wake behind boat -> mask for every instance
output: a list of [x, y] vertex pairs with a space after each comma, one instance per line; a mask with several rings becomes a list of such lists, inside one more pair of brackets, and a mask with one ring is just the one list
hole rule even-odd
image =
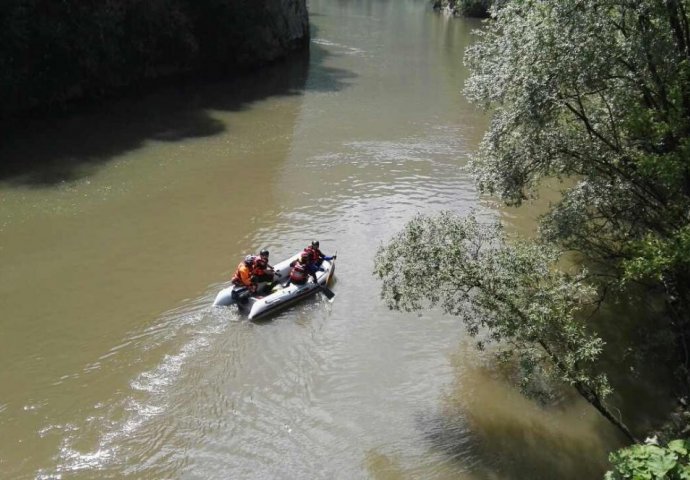
[[[265, 293], [250, 294], [247, 287], [234, 285], [219, 291], [212, 306], [224, 306], [237, 305], [240, 311], [247, 313], [249, 320], [257, 320], [296, 303], [320, 291], [327, 295], [331, 300], [334, 295], [327, 287], [331, 280], [335, 269], [335, 259], [323, 261], [321, 265], [322, 271], [316, 272], [317, 284], [310, 279], [307, 283], [300, 285], [290, 283], [286, 288], [284, 284], [288, 282], [292, 263], [299, 259], [300, 253], [278, 263], [274, 267], [277, 284]], [[259, 283], [256, 292], [262, 292], [269, 286], [265, 283]]]

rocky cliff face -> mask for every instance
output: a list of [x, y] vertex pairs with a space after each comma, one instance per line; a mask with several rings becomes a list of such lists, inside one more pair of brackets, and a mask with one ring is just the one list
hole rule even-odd
[[59, 2], [34, 2], [30, 0], [16, 0], [12, 2], [0, 2], [0, 117], [17, 111], [60, 104], [72, 99], [97, 97], [121, 88], [173, 75], [188, 74], [198, 71], [232, 73], [245, 68], [255, 68], [284, 56], [291, 51], [309, 45], [309, 24], [306, 0], [149, 0], [145, 2], [129, 0], [110, 0], [106, 2], [85, 2], [81, 0], [63, 0]]
[[254, 0], [243, 15], [250, 15], [252, 19], [250, 32], [237, 42], [238, 49], [236, 59], [240, 65], [255, 66], [272, 61], [285, 55], [292, 50], [298, 49], [308, 44], [309, 38], [309, 23], [306, 0], [266, 0], [258, 1]]
[[272, 52], [277, 55], [307, 44], [309, 40], [309, 19], [306, 4], [306, 0], [270, 0], [267, 6], [269, 17], [273, 19], [273, 23], [275, 27], [274, 33], [266, 32], [269, 38], [274, 37], [269, 42], [273, 47]]

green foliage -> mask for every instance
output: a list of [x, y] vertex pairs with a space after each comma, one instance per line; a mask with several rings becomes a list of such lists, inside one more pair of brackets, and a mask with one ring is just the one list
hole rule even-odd
[[608, 458], [615, 469], [606, 473], [605, 480], [690, 480], [690, 440], [673, 440], [665, 447], [658, 446], [653, 444], [634, 445], [614, 452]]
[[585, 272], [571, 275], [554, 268], [560, 252], [548, 245], [523, 241], [506, 242], [505, 235], [499, 224], [482, 225], [474, 217], [460, 218], [446, 212], [434, 217], [418, 216], [408, 223], [403, 231], [377, 252], [374, 273], [383, 280], [382, 297], [390, 308], [411, 311], [436, 305], [448, 313], [460, 317], [471, 335], [480, 336], [482, 342], [499, 341], [509, 346], [509, 351], [523, 365], [522, 372], [528, 377], [530, 372], [539, 371], [573, 386], [598, 408], [605, 408], [601, 402], [611, 392], [606, 377], [597, 371], [597, 365], [604, 343], [596, 334], [589, 331], [579, 313], [590, 305], [595, 291], [585, 281]]
[[669, 272], [677, 268], [684, 268], [690, 271], [690, 226], [685, 226], [665, 238], [649, 233], [644, 238], [633, 243], [630, 248], [635, 249], [631, 259], [624, 262], [625, 280], [637, 280], [652, 279], [658, 281], [662, 281], [667, 277]]
[[480, 40], [467, 50], [466, 61], [472, 72], [464, 90], [471, 100], [493, 111], [492, 122], [471, 165], [482, 191], [500, 196], [508, 205], [517, 205], [535, 195], [543, 178], [575, 178], [577, 183], [563, 192], [562, 199], [541, 219], [541, 239], [580, 253], [589, 265], [602, 266], [617, 287], [632, 281], [643, 281], [652, 291], [664, 294], [680, 346], [690, 331], [690, 229], [690, 3], [686, 0], [646, 0], [631, 2], [624, 0], [515, 0], [496, 11], [495, 19], [480, 34]]

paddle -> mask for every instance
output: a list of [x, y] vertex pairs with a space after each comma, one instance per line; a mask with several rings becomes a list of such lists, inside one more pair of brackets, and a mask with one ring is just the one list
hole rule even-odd
[[331, 302], [332, 302], [336, 294], [327, 287], [323, 285], [318, 285], [322, 293], [326, 296], [330, 303]]
[[[336, 294], [325, 285], [319, 285], [320, 289], [330, 302], [332, 302]], [[334, 256], [334, 258], [337, 254], [337, 250]], [[328, 278], [327, 282], [331, 279], [329, 278]]]

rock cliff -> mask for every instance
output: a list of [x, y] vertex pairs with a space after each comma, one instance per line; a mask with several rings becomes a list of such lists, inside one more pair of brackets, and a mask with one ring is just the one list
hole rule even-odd
[[100, 2], [85, 2], [81, 0], [63, 0], [59, 2], [36, 2], [32, 0], [15, 0], [0, 4], [0, 117], [31, 108], [57, 105], [73, 99], [98, 97], [118, 89], [176, 75], [209, 72], [229, 74], [248, 68], [255, 68], [284, 56], [292, 50], [307, 46], [309, 37], [309, 19], [305, 0], [111, 0]]

